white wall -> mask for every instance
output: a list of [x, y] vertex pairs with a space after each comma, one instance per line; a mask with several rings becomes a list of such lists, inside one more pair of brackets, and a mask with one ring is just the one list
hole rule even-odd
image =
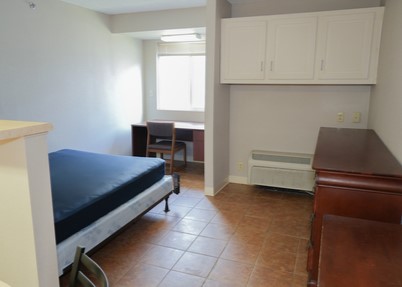
[[49, 135], [49, 150], [71, 148], [119, 154], [131, 154], [130, 124], [142, 116], [142, 80], [141, 76], [142, 46], [140, 41], [124, 36], [111, 34], [109, 30], [109, 17], [104, 15], [58, 1], [52, 0], [38, 0], [36, 10], [30, 9], [27, 1], [1, 0], [0, 8], [0, 118], [9, 119], [51, 122], [55, 128]]
[[205, 123], [206, 127], [205, 134], [205, 193], [208, 195], [214, 195], [229, 182], [229, 149], [230, 145], [229, 138], [229, 124], [230, 96], [229, 85], [220, 85], [220, 52], [221, 18], [229, 17], [231, 5], [225, 0], [207, 0], [207, 39], [206, 92], [206, 100]]
[[387, 0], [385, 4], [385, 10], [379, 63], [378, 78], [377, 85], [373, 87], [370, 108], [369, 127], [374, 129], [398, 160], [402, 163], [402, 84], [401, 78], [402, 72], [402, 58], [401, 54], [402, 48], [402, 1], [398, 0]]
[[[314, 86], [282, 85], [231, 85], [230, 96], [230, 182], [236, 182], [245, 183], [247, 179], [247, 161], [249, 153], [253, 149], [280, 151], [314, 153], [315, 144], [320, 126], [361, 128], [367, 128], [371, 86], [336, 86], [318, 85]], [[294, 0], [280, 1], [270, 0], [256, 2], [246, 5], [237, 4], [232, 6], [232, 13], [233, 17], [305, 12], [380, 6], [380, 0], [360, 0], [356, 1], [338, 0]], [[362, 123], [352, 123], [352, 112], [362, 112]], [[345, 112], [345, 121], [340, 125], [336, 120], [337, 112]], [[244, 168], [239, 171], [238, 166], [239, 161], [243, 163]]]
[[[246, 183], [247, 168], [239, 171], [237, 165], [241, 162], [246, 167], [249, 154], [252, 149], [261, 150], [307, 153], [313, 154], [320, 126], [333, 127], [366, 128], [368, 117], [370, 90], [370, 86], [281, 86], [277, 85], [265, 86], [244, 86], [231, 86], [230, 105], [230, 173], [232, 182]], [[352, 116], [354, 112], [361, 112], [361, 123], [352, 123]], [[337, 123], [337, 112], [344, 112], [344, 123]]]

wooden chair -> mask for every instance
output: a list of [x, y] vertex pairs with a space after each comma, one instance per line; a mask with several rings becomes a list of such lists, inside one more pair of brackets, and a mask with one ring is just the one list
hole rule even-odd
[[170, 155], [170, 158], [164, 160], [170, 165], [169, 172], [172, 175], [173, 170], [175, 154], [183, 149], [183, 157], [184, 167], [187, 163], [186, 154], [186, 144], [183, 142], [176, 142], [176, 134], [175, 129], [174, 122], [165, 122], [147, 121], [147, 133], [148, 131], [147, 141], [146, 156], [148, 157], [152, 153], [160, 154], [162, 159], [164, 159], [164, 154]]
[[[105, 273], [97, 263], [91, 259], [88, 255], [84, 253], [85, 249], [84, 247], [78, 246], [76, 250], [75, 258], [72, 267], [69, 287], [81, 286], [86, 287], [109, 287], [109, 283], [107, 277]], [[94, 281], [99, 284], [100, 285], [95, 285]], [[95, 280], [91, 281], [93, 277]], [[88, 274], [89, 278], [88, 276], [84, 274]]]

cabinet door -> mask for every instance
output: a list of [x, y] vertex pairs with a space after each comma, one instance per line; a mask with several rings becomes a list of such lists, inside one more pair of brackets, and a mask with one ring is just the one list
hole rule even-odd
[[340, 15], [326, 15], [320, 17], [318, 40], [318, 54], [316, 66], [317, 74], [317, 79], [322, 79], [335, 80], [339, 79], [362, 80], [368, 80], [370, 69], [370, 59], [372, 51], [373, 30], [376, 12], [369, 12], [367, 13], [360, 13]]
[[267, 79], [276, 79], [293, 80], [314, 79], [315, 52], [316, 44], [317, 17], [294, 17], [282, 19], [273, 19], [268, 21], [267, 54]]
[[265, 75], [264, 71], [266, 28], [266, 21], [224, 21], [223, 19], [222, 24], [221, 69], [221, 82], [231, 82], [227, 80], [263, 80]]

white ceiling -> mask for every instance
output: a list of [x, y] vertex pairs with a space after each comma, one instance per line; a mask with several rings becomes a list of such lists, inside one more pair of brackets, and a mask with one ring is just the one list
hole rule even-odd
[[[62, 1], [86, 8], [99, 12], [107, 14], [117, 14], [130, 13], [152, 11], [175, 9], [186, 8], [201, 7], [206, 6], [206, 0], [62, 0]], [[261, 0], [227, 0], [231, 3], [234, 4], [254, 2], [263, 1]]]
[[[102, 13], [111, 15], [118, 14], [143, 12], [176, 9], [200, 7], [206, 6], [207, 0], [60, 0], [68, 3], [82, 7]], [[199, 27], [201, 28], [171, 30], [149, 31], [129, 33], [133, 37], [146, 40], [153, 39], [158, 39], [161, 35], [174, 34], [197, 33], [205, 36], [205, 27]], [[265, 0], [228, 0], [229, 3], [234, 4], [243, 4], [261, 1], [267, 1]]]
[[206, 0], [62, 0], [62, 1], [93, 10], [99, 12], [107, 14], [117, 14], [130, 13], [152, 11], [163, 10], [198, 7], [206, 6]]

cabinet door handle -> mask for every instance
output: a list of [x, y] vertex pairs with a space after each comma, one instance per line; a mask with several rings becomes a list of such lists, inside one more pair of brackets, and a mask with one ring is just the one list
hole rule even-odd
[[321, 68], [320, 68], [322, 72], [324, 69], [324, 60], [321, 60]]
[[264, 68], [264, 63], [262, 60], [260, 63], [260, 71], [263, 72]]
[[271, 59], [270, 64], [270, 71], [273, 71], [273, 62]]

